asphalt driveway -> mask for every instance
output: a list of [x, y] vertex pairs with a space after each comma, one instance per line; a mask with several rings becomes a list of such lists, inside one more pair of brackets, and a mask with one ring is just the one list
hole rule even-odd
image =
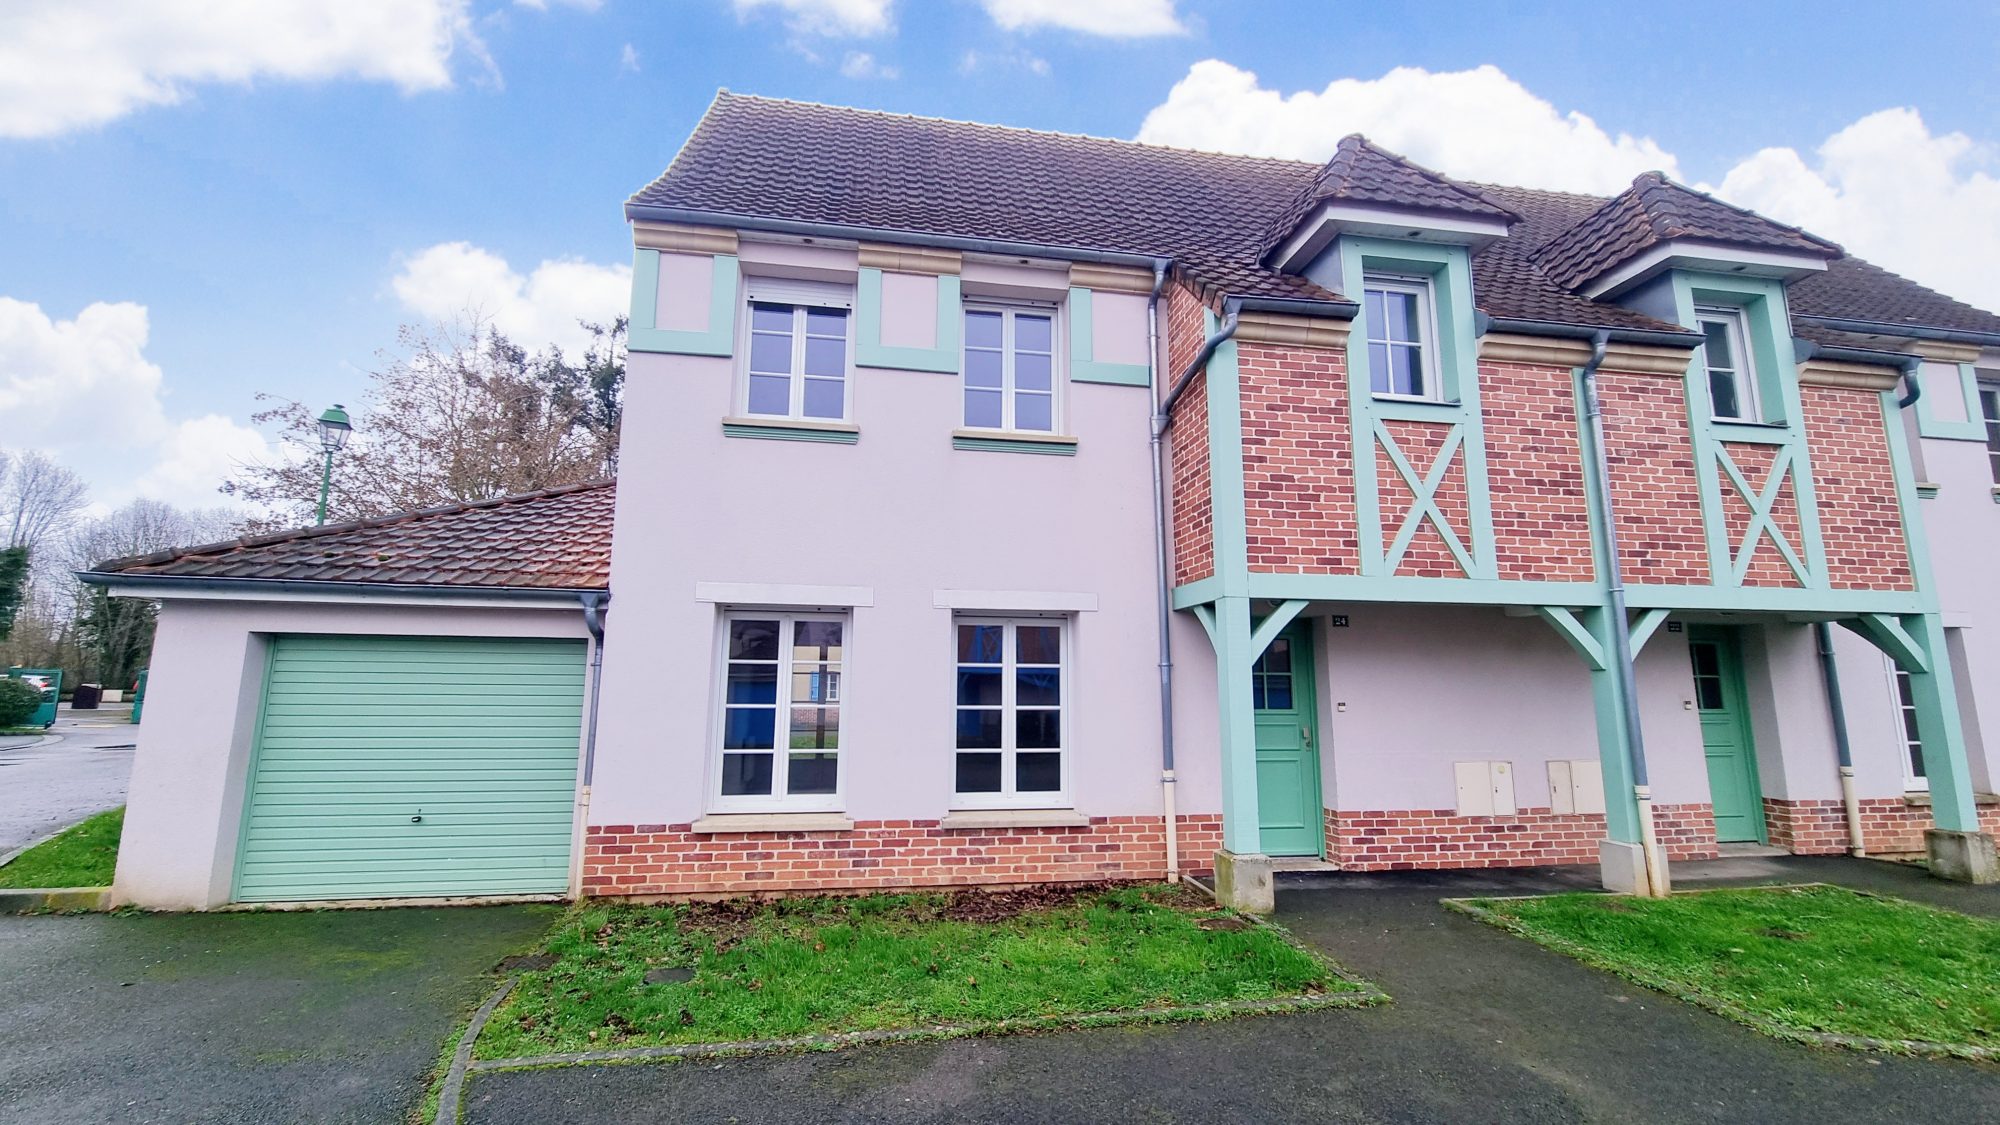
[[[1682, 1003], [1648, 992], [1437, 906], [1439, 897], [1588, 887], [1588, 872], [1543, 870], [1492, 875], [1325, 876], [1289, 880], [1279, 895], [1279, 920], [1387, 990], [1397, 1002], [1385, 1007], [1171, 1027], [1110, 1030], [752, 1059], [478, 1074], [467, 1085], [467, 1121], [479, 1123], [652, 1123], [1208, 1121], [1449, 1122], [1891, 1122], [2000, 1120], [2000, 1066], [1867, 1055], [1779, 1043]], [[1785, 859], [1681, 866], [1682, 881], [1841, 881], [1980, 913], [2000, 912], [2000, 888], [1969, 889], [1936, 882], [1915, 871], [1862, 861]]]
[[125, 803], [138, 728], [129, 722], [130, 708], [75, 712], [64, 707], [50, 736], [0, 736], [0, 856], [50, 835], [90, 815]]
[[0, 916], [0, 1122], [45, 1125], [73, 1122], [400, 1122], [417, 1102], [442, 1043], [496, 979], [490, 972], [502, 957], [535, 942], [557, 915], [554, 906], [158, 915]]

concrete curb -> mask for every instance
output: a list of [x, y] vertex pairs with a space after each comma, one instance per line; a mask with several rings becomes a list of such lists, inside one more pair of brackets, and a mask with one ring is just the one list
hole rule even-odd
[[111, 887], [90, 887], [85, 888], [27, 889], [0, 889], [0, 913], [27, 913], [47, 911], [62, 912], [102, 912], [110, 909]]
[[476, 1040], [494, 1011], [511, 991], [520, 978], [516, 975], [507, 979], [490, 995], [476, 1012], [457, 1044], [452, 1063], [440, 1088], [438, 1104], [434, 1120], [435, 1125], [457, 1125], [460, 1115], [461, 1099], [467, 1071]]
[[1389, 999], [1382, 992], [1367, 990], [1259, 1000], [1224, 1001], [1211, 1004], [997, 1020], [902, 1029], [868, 1030], [778, 1039], [749, 1040], [577, 1052], [476, 1061], [467, 1068], [471, 1074], [559, 1066], [680, 1059], [714, 1058], [802, 1050], [816, 1050], [868, 1044], [928, 1041], [1045, 1031], [1096, 1028], [1160, 1022], [1188, 1022], [1211, 1018], [1374, 1006]]
[[[1976, 1061], [2000, 1061], [2000, 1048], [1921, 1040], [1886, 1039], [1802, 1030], [1785, 1025], [1725, 1000], [1686, 987], [1670, 979], [1634, 969], [1569, 940], [1541, 932], [1476, 904], [1482, 900], [1519, 901], [1553, 897], [1557, 895], [1488, 896], [1439, 900], [1443, 906], [1599, 970], [1737, 1022], [1771, 1038], [1806, 1045], [1936, 1058], [1952, 1058]], [[1744, 887], [1720, 887], [1713, 890], [1790, 890], [1831, 887], [1866, 897], [1909, 902], [1865, 890], [1822, 882]], [[1708, 891], [1690, 890], [1673, 893], [1693, 895]], [[1912, 903], [1926, 909], [1941, 909], [1920, 903]]]

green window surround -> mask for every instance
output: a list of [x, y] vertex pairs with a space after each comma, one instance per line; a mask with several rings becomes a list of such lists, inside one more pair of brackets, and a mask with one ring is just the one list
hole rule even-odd
[[[1691, 358], [1684, 386], [1711, 578], [1717, 587], [1742, 589], [1753, 558], [1768, 541], [1803, 588], [1824, 591], [1829, 584], [1802, 410], [1782, 281], [1675, 270], [1670, 279], [1677, 323], [1697, 331], [1698, 308], [1719, 306], [1741, 311], [1755, 377], [1760, 422], [1715, 418], [1711, 401], [1706, 358], [1701, 348]], [[1754, 444], [1772, 449], [1771, 468], [1762, 478], [1753, 478], [1729, 451], [1730, 444]], [[1798, 517], [1800, 543], [1786, 540], [1775, 517], [1778, 498], [1788, 480]], [[1746, 504], [1752, 514], [1740, 540], [1732, 540], [1724, 517], [1725, 486]]]
[[881, 341], [883, 311], [883, 270], [870, 267], [859, 269], [856, 292], [856, 366], [956, 374], [961, 370], [961, 328], [962, 308], [960, 278], [955, 274], [936, 275], [936, 298], [937, 318], [933, 348], [886, 346]]
[[738, 302], [738, 258], [733, 255], [713, 255], [708, 326], [704, 331], [669, 330], [657, 328], [657, 306], [661, 251], [642, 248], [635, 250], [627, 340], [629, 351], [728, 357], [733, 354], [736, 309]]
[[[1361, 573], [1363, 577], [1392, 577], [1426, 521], [1437, 531], [1469, 580], [1496, 580], [1497, 574], [1484, 430], [1478, 380], [1468, 251], [1463, 247], [1346, 236], [1338, 244], [1342, 277], [1349, 290], [1359, 290], [1361, 278], [1372, 272], [1421, 277], [1429, 280], [1436, 327], [1434, 371], [1442, 395], [1435, 401], [1382, 396], [1374, 394], [1368, 344], [1371, 334], [1365, 301], [1348, 335], [1347, 362]], [[1420, 468], [1412, 463], [1386, 423], [1393, 421], [1440, 422], [1452, 428], [1433, 463]], [[1376, 449], [1382, 449], [1415, 498], [1397, 528], [1384, 526]], [[1454, 461], [1463, 461], [1470, 527], [1453, 527], [1435, 502], [1439, 487]]]
[[1150, 384], [1149, 365], [1095, 361], [1094, 356], [1094, 309], [1093, 290], [1073, 286], [1068, 291], [1068, 317], [1070, 341], [1069, 379], [1073, 382], [1096, 383], [1143, 387]]
[[1933, 439], [1986, 442], [1987, 436], [1974, 364], [1958, 363], [1958, 379], [1954, 387], [1959, 397], [1964, 416], [1962, 420], [1943, 419], [1935, 415], [1933, 396], [1941, 389], [1927, 385], [1913, 406], [1920, 436]]

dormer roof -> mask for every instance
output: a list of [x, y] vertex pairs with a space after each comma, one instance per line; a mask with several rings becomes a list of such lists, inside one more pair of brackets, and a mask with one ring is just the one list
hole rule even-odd
[[1266, 257], [1291, 240], [1320, 209], [1329, 204], [1355, 204], [1373, 211], [1409, 216], [1418, 227], [1426, 216], [1511, 225], [1521, 217], [1478, 193], [1376, 145], [1359, 134], [1351, 134], [1340, 140], [1332, 157], [1318, 169], [1263, 232], [1262, 248]]
[[1546, 245], [1535, 257], [1552, 281], [1571, 289], [1582, 289], [1655, 250], [1678, 242], [1711, 249], [1757, 252], [1776, 265], [1783, 259], [1794, 258], [1822, 264], [1843, 254], [1839, 245], [1676, 183], [1658, 171], [1642, 173], [1627, 188]]

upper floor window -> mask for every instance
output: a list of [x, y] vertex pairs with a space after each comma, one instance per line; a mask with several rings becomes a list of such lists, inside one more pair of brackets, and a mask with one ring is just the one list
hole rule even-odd
[[1028, 308], [999, 305], [967, 305], [964, 311], [963, 424], [967, 427], [1052, 433], [1056, 431], [1058, 406], [1055, 382], [1055, 339], [1053, 310], [1043, 307]]
[[845, 421], [849, 411], [849, 345], [851, 289], [809, 282], [752, 279], [750, 290], [749, 339], [741, 405], [744, 415], [808, 420]]
[[2000, 485], [2000, 385], [1981, 383], [1978, 394], [1991, 473], [1995, 483]]
[[1704, 337], [1703, 352], [1712, 417], [1724, 421], [1759, 422], [1763, 420], [1757, 397], [1757, 382], [1744, 312], [1738, 308], [1722, 306], [1703, 306], [1696, 309], [1697, 324]]
[[1444, 397], [1436, 368], [1437, 333], [1432, 282], [1426, 277], [1368, 273], [1364, 278], [1367, 330], [1368, 362], [1373, 393], [1436, 400]]
[[725, 619], [720, 730], [718, 807], [727, 810], [783, 808], [813, 811], [834, 810], [838, 802], [845, 617], [744, 611]]

